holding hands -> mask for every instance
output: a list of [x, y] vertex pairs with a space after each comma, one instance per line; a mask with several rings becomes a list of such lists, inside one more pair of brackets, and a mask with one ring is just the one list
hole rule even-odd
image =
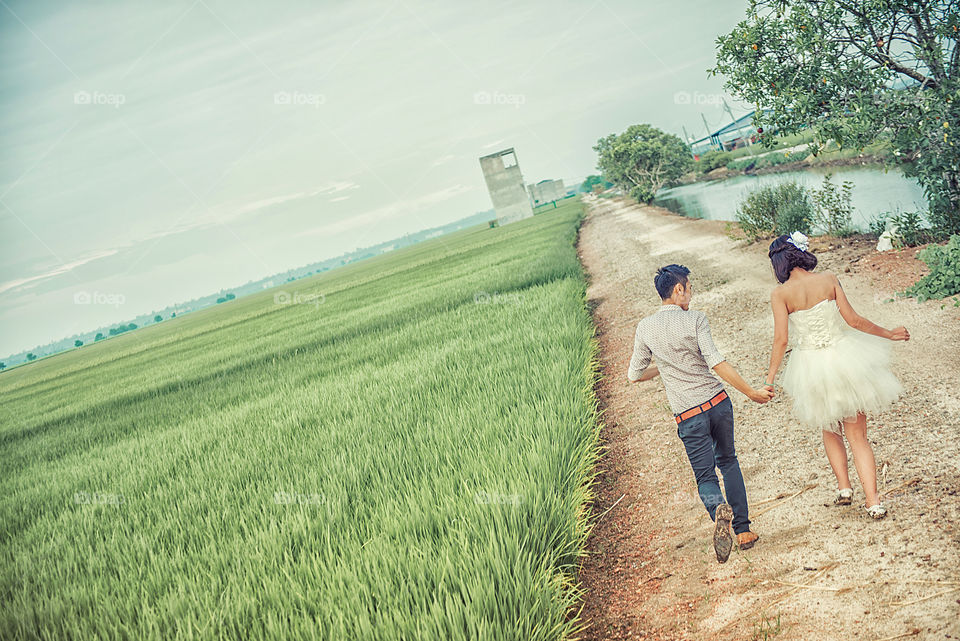
[[760, 404], [763, 404], [771, 400], [775, 395], [772, 384], [767, 384], [760, 389], [755, 389], [751, 390], [751, 393], [747, 394], [750, 399]]

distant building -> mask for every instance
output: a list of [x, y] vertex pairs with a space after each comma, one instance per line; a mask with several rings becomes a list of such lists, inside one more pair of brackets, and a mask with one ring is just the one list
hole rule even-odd
[[563, 181], [559, 179], [555, 180], [546, 179], [534, 184], [528, 185], [528, 192], [532, 203], [534, 207], [543, 204], [552, 202], [563, 199], [566, 194]]
[[759, 133], [753, 123], [754, 110], [724, 126], [705, 137], [690, 143], [691, 151], [695, 158], [710, 150], [727, 151], [754, 144], [759, 140]]
[[481, 167], [496, 215], [499, 224], [504, 224], [531, 217], [533, 212], [514, 149], [508, 148], [480, 158]]

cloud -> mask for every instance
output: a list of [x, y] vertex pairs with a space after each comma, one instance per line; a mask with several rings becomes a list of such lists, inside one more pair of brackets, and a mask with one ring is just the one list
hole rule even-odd
[[80, 266], [96, 260], [116, 254], [120, 250], [114, 249], [95, 252], [71, 262], [63, 264], [53, 269], [43, 273], [25, 278], [11, 280], [0, 284], [0, 294], [7, 291], [26, 284], [44, 280], [66, 273]]
[[463, 185], [458, 183], [449, 187], [423, 195], [415, 199], [397, 203], [392, 203], [357, 216], [352, 216], [324, 226], [305, 231], [302, 235], [310, 236], [314, 235], [331, 236], [342, 233], [354, 228], [375, 224], [401, 214], [409, 214], [420, 210], [427, 206], [439, 203], [473, 190], [473, 187]]
[[447, 154], [439, 158], [432, 163], [431, 166], [432, 167], [440, 166], [448, 163], [456, 158], [456, 156], [451, 154]]
[[237, 216], [254, 211], [270, 207], [274, 205], [293, 200], [296, 200], [308, 196], [303, 192], [298, 192], [293, 194], [277, 196], [256, 201], [243, 206], [233, 212]]
[[309, 196], [313, 196], [323, 194], [333, 194], [342, 191], [351, 190], [359, 188], [359, 185], [355, 183], [347, 181], [345, 182], [341, 181], [339, 182], [334, 182], [328, 185], [321, 187], [314, 191], [310, 192]]

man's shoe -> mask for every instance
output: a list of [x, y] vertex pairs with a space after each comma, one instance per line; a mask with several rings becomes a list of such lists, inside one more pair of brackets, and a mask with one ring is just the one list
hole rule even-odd
[[738, 542], [738, 546], [740, 550], [747, 550], [751, 548], [760, 537], [756, 534], [750, 531], [748, 531], [737, 534]]
[[715, 514], [715, 529], [713, 540], [715, 550], [718, 562], [723, 563], [727, 561], [731, 552], [733, 544], [731, 530], [731, 523], [733, 516], [732, 508], [727, 503], [722, 503], [717, 506]]

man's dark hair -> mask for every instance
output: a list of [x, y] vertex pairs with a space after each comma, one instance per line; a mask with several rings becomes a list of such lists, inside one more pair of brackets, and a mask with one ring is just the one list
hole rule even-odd
[[801, 250], [791, 243], [789, 235], [781, 235], [771, 243], [768, 254], [777, 279], [781, 284], [787, 281], [793, 268], [799, 267], [807, 271], [812, 271], [818, 263], [817, 257], [810, 252]]
[[654, 280], [656, 288], [662, 300], [665, 300], [670, 298], [676, 284], [680, 284], [686, 287], [690, 270], [682, 265], [672, 264], [659, 268]]

